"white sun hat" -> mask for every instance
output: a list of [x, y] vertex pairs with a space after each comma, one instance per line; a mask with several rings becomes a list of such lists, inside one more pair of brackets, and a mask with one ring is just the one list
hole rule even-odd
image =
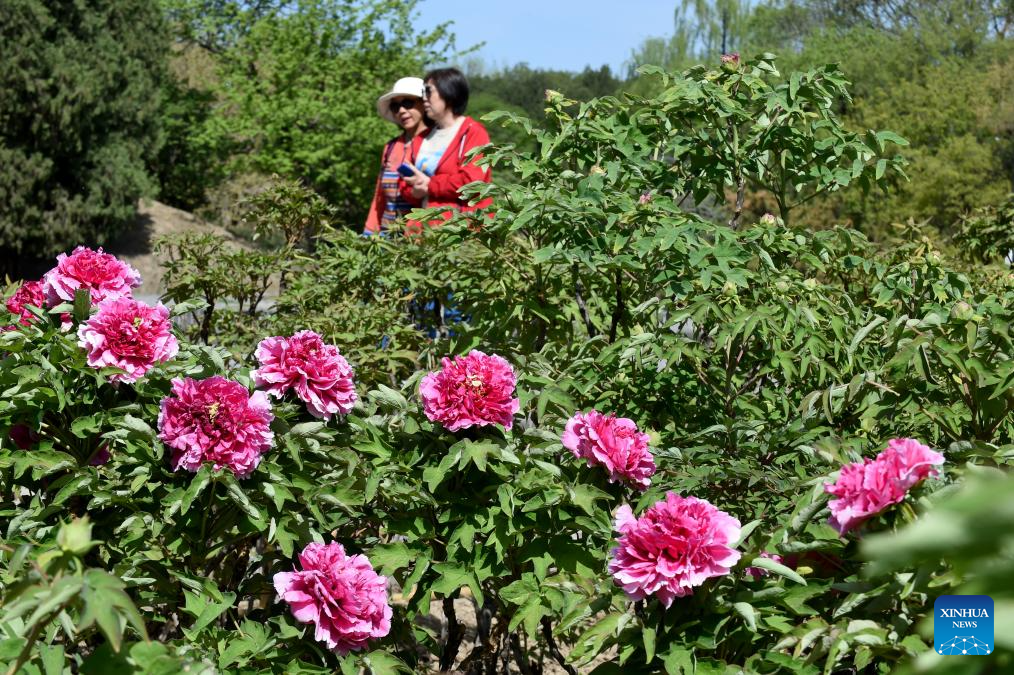
[[424, 91], [424, 83], [422, 79], [417, 77], [405, 77], [398, 80], [394, 85], [391, 90], [378, 98], [377, 103], [377, 112], [383, 118], [396, 124], [399, 122], [390, 110], [389, 105], [390, 100], [397, 97], [406, 96], [416, 97], [422, 100]]

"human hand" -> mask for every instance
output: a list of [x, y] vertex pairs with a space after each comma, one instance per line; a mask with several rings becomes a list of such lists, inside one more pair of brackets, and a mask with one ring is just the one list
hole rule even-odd
[[421, 171], [412, 164], [408, 163], [415, 173], [411, 176], [403, 178], [406, 184], [410, 186], [412, 196], [418, 199], [425, 198], [428, 194], [428, 186], [431, 178]]

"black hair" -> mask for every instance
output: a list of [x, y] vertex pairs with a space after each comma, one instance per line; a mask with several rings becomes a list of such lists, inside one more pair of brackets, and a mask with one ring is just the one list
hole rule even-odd
[[424, 82], [432, 82], [442, 98], [456, 115], [463, 115], [466, 110], [469, 97], [469, 87], [467, 79], [461, 71], [455, 68], [441, 68], [429, 71], [424, 78]]

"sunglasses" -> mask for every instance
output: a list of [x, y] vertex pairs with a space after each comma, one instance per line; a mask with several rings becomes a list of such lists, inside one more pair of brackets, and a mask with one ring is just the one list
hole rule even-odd
[[409, 109], [413, 109], [418, 99], [399, 99], [397, 100], [392, 100], [389, 104], [389, 108], [392, 113], [397, 114], [401, 108]]

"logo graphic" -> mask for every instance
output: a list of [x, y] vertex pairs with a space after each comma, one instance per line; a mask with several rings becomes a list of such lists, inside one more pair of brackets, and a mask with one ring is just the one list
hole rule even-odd
[[985, 595], [944, 595], [937, 598], [934, 605], [934, 647], [938, 654], [947, 655], [987, 655], [992, 653], [994, 646], [994, 603], [992, 597]]

